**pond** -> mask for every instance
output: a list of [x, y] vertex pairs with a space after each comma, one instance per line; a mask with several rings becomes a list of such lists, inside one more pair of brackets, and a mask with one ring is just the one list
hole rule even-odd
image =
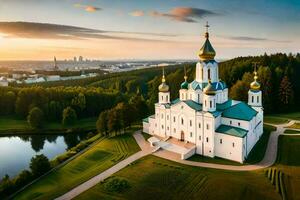
[[6, 173], [11, 177], [18, 175], [21, 171], [25, 169], [29, 169], [30, 160], [34, 156], [39, 154], [43, 154], [48, 157], [49, 160], [60, 154], [65, 152], [67, 149], [77, 145], [81, 140], [86, 139], [87, 134], [76, 134], [72, 133], [64, 136], [52, 135], [43, 135], [21, 136], [14, 136], [0, 137], [0, 180]]

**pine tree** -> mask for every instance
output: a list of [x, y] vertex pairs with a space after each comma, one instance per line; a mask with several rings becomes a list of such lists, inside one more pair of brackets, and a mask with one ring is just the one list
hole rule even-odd
[[293, 90], [292, 85], [287, 76], [284, 76], [281, 82], [279, 89], [279, 96], [280, 100], [285, 106], [293, 104], [294, 94]]

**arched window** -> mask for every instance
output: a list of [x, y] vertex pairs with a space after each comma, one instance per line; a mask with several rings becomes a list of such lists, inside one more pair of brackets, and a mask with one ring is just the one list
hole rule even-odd
[[201, 69], [201, 77], [203, 81], [203, 75], [204, 71], [203, 70], [203, 66]]
[[254, 101], [254, 96], [252, 96], [252, 104]]
[[259, 96], [257, 96], [257, 103], [259, 103]]
[[212, 108], [212, 101], [210, 99], [210, 108]]
[[198, 102], [200, 102], [200, 94], [198, 94]]
[[212, 79], [211, 78], [211, 71], [212, 70], [208, 69], [208, 80]]
[[166, 101], [168, 101], [168, 96], [166, 96]]
[[161, 100], [163, 101], [163, 96], [161, 96]]
[[181, 123], [183, 126], [184, 122], [183, 118], [181, 118], [181, 119]]

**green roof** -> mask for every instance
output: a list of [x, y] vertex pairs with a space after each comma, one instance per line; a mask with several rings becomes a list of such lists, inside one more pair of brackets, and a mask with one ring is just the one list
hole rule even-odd
[[245, 130], [240, 128], [230, 126], [226, 125], [220, 125], [216, 131], [216, 132], [226, 134], [237, 137], [241, 137], [242, 138], [246, 136], [248, 131]]
[[196, 101], [190, 100], [185, 100], [187, 101], [182, 101], [184, 102], [190, 107], [195, 110], [197, 111], [201, 111], [202, 109], [202, 105], [195, 102]]
[[216, 106], [217, 110], [221, 110], [222, 111], [229, 108], [231, 105], [232, 107], [233, 101], [231, 99], [227, 99], [229, 100], [221, 104], [218, 104], [217, 102]]
[[230, 107], [223, 111], [222, 115], [223, 117], [237, 119], [241, 120], [250, 121], [255, 115], [256, 117], [257, 112], [258, 111], [256, 111], [245, 103], [243, 102], [241, 102], [237, 104]]

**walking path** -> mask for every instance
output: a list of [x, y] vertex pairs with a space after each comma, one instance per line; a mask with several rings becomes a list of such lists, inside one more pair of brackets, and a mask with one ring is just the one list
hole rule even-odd
[[277, 125], [273, 124], [268, 124], [276, 127], [277, 129], [270, 134], [270, 136], [265, 154], [265, 155], [262, 161], [256, 164], [250, 165], [234, 166], [236, 165], [227, 165], [211, 163], [199, 162], [184, 160], [181, 159], [179, 154], [164, 150], [159, 150], [155, 152], [155, 147], [150, 147], [149, 143], [145, 140], [142, 134], [138, 131], [134, 133], [134, 138], [142, 150], [127, 158], [103, 172], [87, 181], [76, 187], [70, 191], [59, 197], [55, 200], [68, 200], [73, 198], [77, 196], [83, 192], [89, 189], [110, 176], [115, 173], [129, 165], [131, 163], [141, 158], [154, 152], [153, 155], [166, 159], [180, 163], [193, 166], [210, 168], [227, 170], [242, 171], [247, 171], [260, 169], [268, 167], [274, 164], [276, 160], [277, 152], [278, 139], [279, 135], [300, 135], [300, 134], [284, 134], [284, 132], [288, 127], [296, 122], [299, 123], [299, 121], [292, 120], [289, 123]]

